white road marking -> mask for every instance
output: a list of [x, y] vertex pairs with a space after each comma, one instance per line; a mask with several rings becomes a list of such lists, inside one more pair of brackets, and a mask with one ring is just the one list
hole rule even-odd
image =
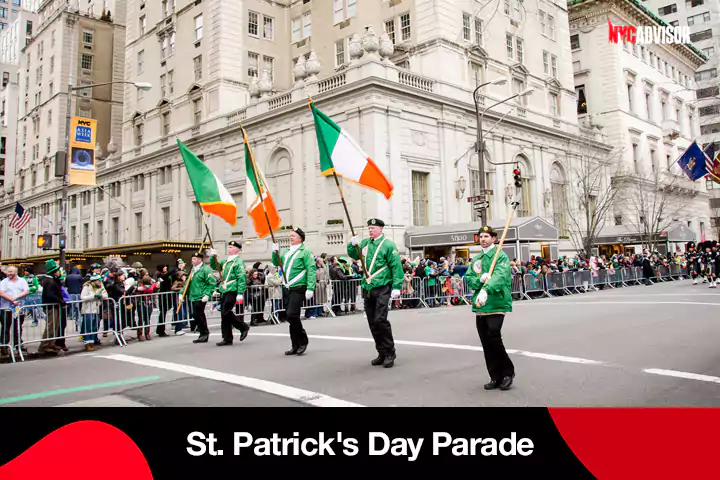
[[264, 380], [221, 372], [187, 365], [156, 360], [121, 354], [111, 354], [111, 355], [97, 357], [162, 369], [228, 383], [238, 385], [319, 407], [362, 407], [362, 405], [346, 401], [318, 393]]
[[[606, 362], [581, 358], [541, 353], [510, 349], [506, 349], [508, 354], [516, 355], [555, 361], [593, 365], [605, 365]], [[395, 344], [401, 345], [462, 350], [483, 352], [483, 348], [479, 346], [455, 344], [425, 342], [415, 341], [395, 340]], [[309, 338], [316, 339], [348, 341], [365, 342], [373, 343], [373, 338], [333, 336], [315, 335], [308, 335]], [[260, 336], [283, 337], [288, 337], [288, 334], [280, 333], [254, 333], [253, 335]]]
[[689, 379], [707, 382], [716, 383], [720, 383], [720, 377], [692, 373], [672, 370], [660, 369], [643, 369], [643, 372], [651, 374], [675, 377], [680, 378]]
[[[581, 301], [579, 300], [570, 302], [566, 301], [556, 301], [552, 302], [546, 301], [532, 303], [533, 306], [538, 305], [549, 305], [553, 306], [560, 305], [593, 305], [591, 304], [606, 305], [614, 304], [621, 305], [660, 305], [667, 304], [686, 305], [709, 306], [720, 306], [720, 303], [696, 302], [689, 301], [687, 302], [663, 302], [659, 301], [649, 302], [627, 302], [609, 301], [605, 302], [601, 301]], [[529, 301], [524, 303], [514, 304], [513, 306], [529, 304]]]

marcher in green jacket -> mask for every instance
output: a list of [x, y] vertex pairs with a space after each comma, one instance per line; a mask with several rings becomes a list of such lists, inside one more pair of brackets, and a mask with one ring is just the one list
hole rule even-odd
[[[499, 389], [507, 390], [511, 387], [515, 373], [514, 366], [505, 349], [502, 339], [501, 331], [505, 315], [512, 311], [511, 280], [510, 262], [506, 254], [500, 250], [494, 244], [497, 238], [497, 233], [489, 226], [483, 226], [479, 232], [480, 244], [483, 251], [473, 258], [465, 276], [468, 286], [475, 291], [473, 298], [473, 310], [476, 314], [476, 326], [482, 345], [487, 367], [491, 381], [483, 387], [487, 390]], [[498, 257], [492, 275], [489, 272], [494, 257], [497, 252]]]
[[404, 275], [398, 250], [394, 243], [383, 235], [384, 221], [375, 218], [368, 221], [369, 238], [360, 241], [356, 236], [351, 238], [351, 242], [347, 246], [348, 255], [354, 259], [360, 259], [360, 249], [363, 253], [366, 272], [360, 280], [362, 287], [365, 311], [368, 319], [368, 323], [375, 342], [378, 357], [371, 361], [371, 365], [389, 368], [393, 367], [396, 356], [395, 346], [390, 322], [388, 320], [389, 301], [399, 298], [404, 280]]
[[217, 282], [209, 266], [204, 263], [204, 255], [200, 253], [194, 253], [192, 259], [193, 268], [191, 270], [189, 279], [190, 285], [188, 291], [189, 298], [193, 308], [193, 317], [195, 321], [199, 336], [193, 343], [206, 343], [209, 338], [209, 331], [205, 314], [205, 307], [207, 302], [213, 294], [217, 286]]
[[305, 234], [299, 227], [290, 233], [291, 247], [280, 254], [278, 245], [273, 243], [272, 263], [282, 268], [283, 288], [283, 302], [289, 326], [292, 348], [284, 353], [290, 355], [301, 355], [305, 353], [309, 341], [300, 319], [302, 306], [315, 307], [313, 299], [316, 286], [317, 267], [312, 252], [304, 246]]
[[[247, 275], [245, 263], [240, 257], [241, 246], [238, 242], [232, 241], [228, 245], [228, 259], [218, 262], [217, 252], [214, 248], [210, 250], [211, 259], [210, 264], [212, 268], [220, 272], [221, 282], [219, 289], [221, 296], [221, 330], [223, 339], [215, 345], [219, 346], [227, 346], [233, 344], [232, 327], [241, 331], [240, 341], [244, 340], [247, 336], [250, 328], [244, 320], [244, 296], [247, 286]], [[240, 303], [240, 318], [236, 316], [234, 312], [236, 303]]]

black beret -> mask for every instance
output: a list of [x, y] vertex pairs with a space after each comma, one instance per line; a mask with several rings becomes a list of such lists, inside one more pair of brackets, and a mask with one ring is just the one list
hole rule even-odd
[[374, 218], [369, 220], [368, 219], [367, 225], [370, 226], [375, 226], [384, 227], [385, 225], [385, 223], [380, 219]]
[[297, 228], [293, 230], [296, 234], [300, 236], [303, 242], [305, 241], [305, 238], [306, 236], [304, 231], [298, 227], [299, 228]]
[[490, 236], [496, 237], [498, 236], [497, 232], [491, 227], [488, 225], [481, 227], [479, 231], [478, 230], [478, 234], [486, 233], [492, 235]]
[[193, 258], [197, 258], [204, 259], [204, 255], [201, 253], [197, 253], [197, 252], [192, 255]]
[[235, 241], [230, 241], [228, 244], [228, 246], [231, 246], [236, 247], [240, 249], [242, 249], [242, 245]]

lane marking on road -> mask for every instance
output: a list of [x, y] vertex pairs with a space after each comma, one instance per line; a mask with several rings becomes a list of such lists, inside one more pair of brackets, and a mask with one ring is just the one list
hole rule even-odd
[[[558, 305], [590, 305], [594, 304], [605, 305], [609, 305], [613, 304], [620, 305], [660, 305], [667, 304], [686, 305], [709, 306], [720, 306], [720, 303], [698, 302], [691, 302], [693, 301], [683, 302], [674, 301], [666, 302], [657, 301], [651, 302], [627, 302], [609, 301], [605, 302], [601, 301], [585, 301], [580, 300], [576, 301], [557, 301], [551, 302], [545, 301], [532, 303], [532, 305], [549, 305], [553, 306]], [[517, 305], [523, 305], [522, 303]]]
[[[581, 358], [525, 351], [521, 350], [507, 349], [508, 354], [523, 356], [570, 363], [575, 363], [591, 365], [606, 365], [606, 362]], [[425, 342], [416, 341], [394, 340], [395, 344], [401, 345], [462, 350], [483, 352], [483, 348], [479, 346], [456, 344]], [[375, 341], [371, 338], [335, 336], [315, 335], [307, 335], [312, 339], [350, 341], [372, 343]], [[288, 334], [280, 333], [253, 333], [252, 335], [258, 336], [279, 337], [288, 337]]]
[[130, 385], [132, 384], [152, 382], [160, 379], [160, 376], [148, 376], [150, 377], [145, 377], [119, 381], [69, 388], [41, 392], [33, 394], [12, 397], [0, 398], [0, 405], [8, 404], [54, 396], [94, 390], [103, 388], [107, 388]]
[[306, 404], [319, 407], [362, 407], [362, 405], [346, 401], [318, 393], [260, 379], [243, 376], [181, 364], [162, 361], [121, 354], [113, 354], [97, 357], [161, 369], [242, 386], [300, 402]]
[[692, 373], [672, 370], [660, 369], [643, 369], [643, 372], [650, 374], [667, 376], [701, 381], [715, 383], [720, 383], [720, 377]]

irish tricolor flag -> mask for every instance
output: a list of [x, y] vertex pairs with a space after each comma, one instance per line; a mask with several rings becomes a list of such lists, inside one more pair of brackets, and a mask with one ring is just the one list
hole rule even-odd
[[245, 130], [242, 128], [245, 147], [246, 179], [247, 192], [246, 194], [248, 213], [259, 238], [263, 238], [269, 235], [273, 231], [279, 229], [282, 224], [279, 214], [268, 189], [267, 184], [258, 165], [256, 163], [249, 144]]
[[368, 157], [346, 131], [340, 127], [311, 103], [319, 149], [321, 174], [326, 177], [335, 173], [339, 176], [363, 186], [381, 192], [388, 200], [392, 195], [394, 187], [373, 161]]
[[177, 140], [197, 202], [205, 212], [219, 216], [232, 226], [236, 225], [237, 217], [237, 207], [230, 194], [211, 170], [192, 152], [179, 140]]

